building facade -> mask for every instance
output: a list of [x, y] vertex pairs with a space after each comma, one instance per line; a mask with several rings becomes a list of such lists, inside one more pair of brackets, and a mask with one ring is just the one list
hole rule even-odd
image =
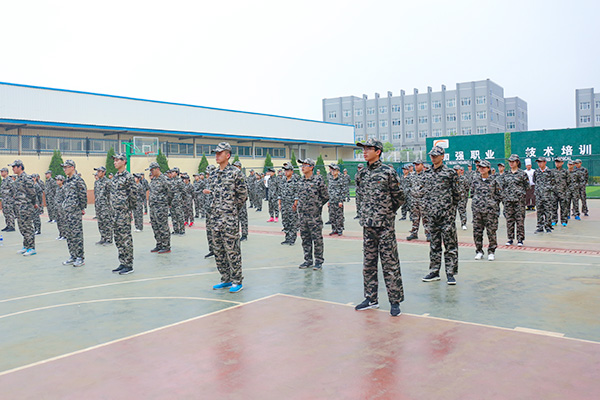
[[421, 93], [415, 88], [413, 94], [407, 94], [402, 89], [399, 96], [393, 96], [392, 92], [388, 92], [386, 97], [381, 97], [377, 92], [374, 99], [369, 99], [366, 94], [361, 97], [351, 96], [323, 99], [323, 121], [354, 125], [357, 140], [363, 140], [373, 136], [384, 142], [390, 142], [397, 148], [419, 151], [425, 149], [426, 138], [433, 137], [495, 133], [511, 131], [526, 131], [528, 127], [527, 103], [518, 97], [506, 98], [502, 87], [488, 79], [480, 81], [457, 83], [455, 90], [447, 90], [443, 84], [440, 92], [434, 92], [430, 86], [425, 93]]
[[594, 88], [589, 88], [585, 89], [576, 89], [576, 128], [585, 127], [595, 127], [600, 126], [600, 93], [594, 93]]

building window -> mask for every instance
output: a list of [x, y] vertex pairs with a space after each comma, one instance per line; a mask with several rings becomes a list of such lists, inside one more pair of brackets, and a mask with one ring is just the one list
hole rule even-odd
[[375, 113], [375, 108], [371, 107], [369, 108], [367, 108], [367, 115], [374, 115]]
[[447, 135], [450, 136], [456, 135], [457, 131], [457, 129], [455, 128], [448, 128], [447, 131]]
[[436, 115], [432, 115], [432, 123], [440, 123], [441, 121], [441, 115], [439, 114], [434, 114]]
[[336, 111], [329, 111], [329, 119], [335, 119], [337, 118], [337, 114]]
[[471, 97], [465, 97], [461, 98], [461, 106], [470, 106], [471, 104]]
[[393, 113], [397, 112], [401, 112], [401, 105], [393, 105], [391, 106], [391, 110]]
[[509, 110], [507, 110], [506, 115], [506, 117], [514, 117], [515, 115], [515, 110], [513, 109]]
[[442, 136], [442, 130], [440, 129], [433, 129], [432, 132], [432, 136], [434, 137], [438, 137]]
[[442, 108], [441, 101], [437, 100], [433, 101], [432, 102], [432, 109], [440, 109]]
[[405, 134], [406, 139], [414, 139], [414, 131], [407, 131]]
[[486, 96], [477, 96], [476, 99], [476, 104], [478, 105], [482, 105], [486, 104]]
[[467, 127], [466, 128], [462, 128], [462, 135], [471, 135], [472, 132], [471, 128]]
[[600, 114], [597, 114], [595, 117], [595, 119], [596, 123], [600, 123]]
[[506, 127], [507, 125], [507, 129], [515, 129], [516, 125], [515, 122], [507, 122]]
[[414, 109], [414, 104], [412, 103], [406, 103], [405, 106], [405, 111], [413, 111]]
[[419, 135], [419, 139], [426, 138], [428, 134], [428, 131], [426, 130], [419, 130], [418, 137]]
[[393, 132], [392, 135], [393, 140], [401, 140], [401, 132]]
[[471, 114], [470, 112], [463, 112], [465, 113], [461, 113], [461, 120], [464, 121], [470, 121], [472, 119]]
[[450, 98], [446, 100], [446, 106], [447, 108], [451, 108], [456, 107], [456, 98]]
[[392, 126], [401, 126], [401, 120], [399, 119], [393, 119], [392, 122]]
[[414, 118], [410, 117], [405, 119], [405, 125], [413, 125], [414, 123]]
[[386, 120], [380, 120], [380, 127], [383, 127], [384, 128], [388, 126], [388, 121]]
[[419, 102], [418, 105], [418, 109], [421, 110], [427, 110], [427, 102], [423, 101], [424, 102]]
[[483, 120], [487, 119], [487, 112], [485, 111], [478, 111], [476, 115], [476, 118], [479, 120]]
[[367, 127], [369, 128], [373, 128], [377, 125], [376, 124], [374, 120], [371, 120], [367, 121]]
[[357, 116], [358, 117], [363, 115], [363, 109], [355, 109], [355, 116]]
[[267, 153], [271, 155], [271, 157], [278, 158], [285, 158], [285, 148], [275, 148], [259, 147], [255, 147], [255, 155], [261, 157], [266, 157]]
[[487, 132], [487, 127], [485, 126], [477, 126], [476, 131], [477, 134], [486, 134]]
[[386, 114], [387, 112], [387, 106], [380, 106], [379, 109], [379, 113], [382, 114]]
[[580, 110], [589, 110], [591, 107], [591, 103], [589, 102], [580, 102]]
[[418, 119], [419, 124], [426, 124], [428, 121], [428, 117], [426, 116], [419, 116]]
[[364, 136], [360, 135], [356, 135], [356, 141], [360, 141], [364, 140]]
[[590, 123], [591, 121], [591, 116], [589, 115], [582, 115], [584, 116], [580, 116], [580, 122], [583, 123]]
[[600, 109], [600, 101], [595, 101], [595, 107], [596, 109]]
[[388, 136], [387, 133], [382, 133], [384, 134], [380, 134], [380, 139], [383, 143], [384, 142], [388, 140]]
[[456, 121], [456, 115], [455, 113], [451, 113], [446, 115], [447, 119], [447, 122], [452, 122]]
[[358, 122], [355, 123], [355, 128], [360, 129], [364, 128], [364, 125], [362, 121]]
[[344, 117], [350, 117], [351, 115], [351, 110], [347, 109], [342, 111], [344, 112], [343, 113]]

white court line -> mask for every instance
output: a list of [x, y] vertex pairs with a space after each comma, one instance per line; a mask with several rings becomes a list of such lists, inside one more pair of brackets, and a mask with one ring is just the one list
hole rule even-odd
[[210, 298], [192, 297], [162, 296], [160, 297], [134, 297], [122, 298], [102, 299], [83, 301], [59, 304], [48, 306], [35, 308], [12, 313], [3, 315], [0, 315], [0, 319], [32, 312], [57, 308], [85, 304], [89, 304], [105, 302], [136, 300], [168, 300], [172, 299], [185, 300], [195, 300], [212, 301], [236, 304], [244, 304], [240, 302], [228, 300]]
[[79, 350], [29, 364], [23, 366], [0, 372], [0, 376], [6, 375], [15, 372], [46, 363], [82, 353], [134, 338], [144, 335], [162, 330], [183, 324], [189, 322], [241, 307], [245, 305], [264, 300], [277, 295], [271, 295], [244, 303], [238, 304], [234, 306], [219, 310], [203, 315], [191, 318], [171, 324], [156, 328], [118, 339]]

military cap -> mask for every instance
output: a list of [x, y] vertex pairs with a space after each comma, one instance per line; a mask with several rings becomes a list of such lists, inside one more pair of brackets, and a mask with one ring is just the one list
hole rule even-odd
[[480, 164], [481, 160], [479, 159], [477, 159], [473, 162], [475, 162], [475, 164]]
[[229, 143], [227, 142], [220, 142], [215, 149], [212, 150], [213, 153], [216, 153], [224, 151], [229, 151], [231, 154], [232, 149]]
[[548, 161], [546, 157], [541, 156], [537, 158], [536, 161], [537, 162], [539, 162]]
[[487, 160], [481, 160], [479, 164], [480, 167], [484, 167], [491, 168], [491, 163]]
[[127, 157], [125, 153], [119, 153], [112, 156], [113, 159], [117, 159], [127, 161]]
[[106, 169], [104, 166], [103, 166], [101, 166], [97, 168], [94, 168], [95, 171], [104, 171], [105, 173]]
[[511, 154], [511, 155], [508, 159], [508, 161], [519, 161], [520, 159], [518, 155], [516, 154]]
[[501, 162], [496, 165], [498, 166], [505, 166], [505, 164]]
[[410, 166], [407, 164], [402, 167], [403, 170], [406, 170], [410, 169]]
[[573, 162], [578, 163], [582, 163], [582, 160], [581, 159], [577, 159]]
[[4, 167], [0, 169], [0, 171], [3, 171], [8, 172], [8, 168]]
[[40, 177], [39, 176], [39, 174], [35, 173], [34, 173], [30, 175], [34, 178]]
[[331, 163], [329, 166], [329, 168], [334, 169], [340, 170], [340, 167], [335, 163]]
[[132, 175], [137, 178], [141, 178], [141, 175], [138, 173], [133, 173]]
[[57, 180], [59, 180], [64, 181], [65, 179], [66, 178], [62, 175], [58, 175], [54, 178]]
[[48, 170], [44, 173], [47, 174], [52, 174], [52, 171], [50, 170]]
[[13, 162], [13, 163], [7, 165], [11, 167], [18, 166], [24, 166], [23, 161], [22, 161], [18, 159]]
[[412, 163], [416, 165], [417, 164], [423, 164], [423, 161], [419, 159], [417, 160], [416, 160]]
[[150, 170], [156, 168], [160, 168], [160, 164], [159, 166], [158, 162], [151, 162], [148, 168], [144, 169], [146, 170]]
[[558, 157], [553, 161], [558, 162], [564, 162], [564, 158], [562, 157]]
[[294, 167], [293, 166], [291, 163], [284, 163], [282, 168], [286, 170], [293, 170]]
[[69, 159], [62, 164], [61, 163], [61, 167], [74, 167], [76, 166], [74, 161]]
[[453, 168], [453, 169], [458, 170], [463, 170], [463, 167], [459, 165], [455, 165]]
[[568, 165], [573, 165], [576, 163], [572, 160], [568, 160]]
[[202, 175], [199, 173], [194, 173], [193, 175], [194, 177]]
[[310, 158], [303, 159], [305, 160], [298, 159], [297, 162], [303, 164], [307, 164], [311, 166], [315, 166], [315, 161]]
[[254, 172], [253, 168], [252, 170], [251, 168], [249, 172]]
[[179, 174], [180, 173], [180, 169], [178, 167], [174, 167], [170, 169], [170, 172], [175, 172]]
[[215, 170], [216, 168], [216, 166], [214, 165], [210, 165], [208, 166], [207, 166], [206, 170], [207, 172], [211, 172]]
[[236, 161], [235, 161], [231, 164], [234, 166], [238, 167], [242, 167], [242, 163], [238, 160]]
[[274, 167], [268, 167], [267, 170], [267, 172], [275, 172], [275, 171]]
[[445, 154], [445, 150], [440, 146], [434, 146], [428, 154], [431, 156], [438, 156], [443, 155]]
[[382, 142], [372, 137], [367, 139], [364, 143], [360, 142], [357, 142], [356, 145], [360, 147], [374, 147], [383, 151], [383, 146]]
[[364, 168], [364, 164], [359, 164], [357, 168], [360, 169]]
[[182, 176], [182, 179], [186, 180], [185, 179], [189, 180], [190, 178], [187, 174], [183, 173], [185, 174], [182, 174], [181, 178]]

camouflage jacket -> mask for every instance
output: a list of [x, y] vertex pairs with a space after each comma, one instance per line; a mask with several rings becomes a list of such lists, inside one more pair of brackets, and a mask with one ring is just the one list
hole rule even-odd
[[292, 203], [298, 199], [298, 186], [299, 178], [297, 174], [292, 174], [291, 179], [284, 178], [280, 184], [279, 198], [282, 202], [282, 204], [287, 204]]
[[98, 208], [106, 208], [110, 207], [110, 190], [109, 186], [111, 181], [105, 176], [95, 181], [94, 185], [95, 207]]
[[562, 168], [560, 169], [555, 169], [551, 171], [553, 175], [553, 181], [552, 190], [554, 194], [560, 198], [564, 198], [568, 195], [569, 177], [569, 173], [567, 169]]
[[578, 170], [574, 169], [573, 171], [569, 171], [569, 183], [568, 190], [570, 195], [572, 196], [576, 195], [578, 198], [579, 194], [579, 191], [582, 186], [585, 187], [585, 183], [583, 181], [583, 174], [581, 174]]
[[534, 171], [533, 179], [535, 186], [535, 193], [536, 197], [549, 197], [552, 193], [552, 189], [554, 185], [554, 175], [552, 171], [548, 168], [543, 171], [539, 168]]
[[173, 201], [172, 206], [179, 206], [183, 205], [184, 195], [185, 197], [184, 188], [184, 183], [180, 177], [176, 176], [176, 177], [170, 179], [169, 181], [171, 185], [173, 194]]
[[204, 179], [200, 179], [199, 181], [195, 181], [192, 183], [194, 195], [198, 196], [199, 195], [200, 195], [205, 187], [205, 184]]
[[268, 190], [269, 200], [271, 200], [278, 199], [279, 195], [279, 191], [280, 181], [279, 177], [276, 175], [274, 175], [269, 178], [268, 183]]
[[581, 187], [585, 188], [586, 184], [587, 185], [589, 177], [589, 173], [587, 169], [588, 168], [582, 167], [581, 168], [577, 168], [575, 169], [581, 177], [579, 179]]
[[136, 194], [134, 186], [135, 182], [133, 176], [126, 170], [121, 173], [117, 172], [110, 181], [109, 189], [110, 187], [110, 199], [111, 205], [114, 210], [134, 210], [136, 207]]
[[54, 199], [54, 203], [57, 208], [57, 209], [61, 214], [62, 212], [62, 205], [64, 198], [64, 192], [63, 187], [57, 185], [57, 188]]
[[146, 189], [144, 184], [143, 184], [141, 180], [140, 183], [134, 183], [134, 193], [135, 191], [137, 205], [143, 204], [145, 202], [146, 198]]
[[462, 200], [468, 198], [471, 184], [469, 179], [463, 174], [458, 176], [458, 185], [460, 196]]
[[421, 199], [425, 196], [428, 176], [425, 171], [419, 173], [415, 172], [408, 174], [408, 185], [411, 199], [417, 200]]
[[400, 188], [399, 176], [394, 169], [384, 164], [379, 160], [368, 165], [359, 172], [359, 189], [361, 193], [361, 209], [359, 222], [362, 227], [389, 227], [393, 225], [397, 209], [404, 203], [405, 199], [404, 193]]
[[471, 208], [473, 213], [478, 213], [491, 211], [494, 212], [499, 212], [499, 204], [501, 197], [499, 179], [490, 176], [484, 180], [481, 176], [474, 177], [470, 187], [472, 201]]
[[61, 204], [62, 208], [65, 212], [80, 212], [87, 207], [87, 187], [84, 180], [79, 175], [75, 174], [72, 176], [65, 179], [62, 189], [63, 199]]
[[426, 215], [433, 216], [439, 216], [446, 215], [449, 217], [455, 217], [456, 209], [460, 199], [460, 195], [458, 185], [458, 175], [455, 170], [443, 165], [437, 168], [432, 167], [425, 172], [426, 182], [424, 200], [424, 211]]
[[11, 178], [7, 176], [4, 180], [3, 178], [2, 181], [0, 185], [0, 200], [5, 204], [12, 204], [13, 202], [12, 186], [14, 182], [13, 183], [12, 178]]
[[58, 186], [55, 179], [54, 178], [50, 178], [46, 180], [45, 185], [44, 191], [46, 196], [46, 199], [47, 203], [51, 201], [55, 195], [57, 190]]
[[149, 191], [149, 184], [147, 179], [143, 178], [139, 180], [142, 185], [145, 193]]
[[218, 169], [210, 175], [210, 179], [208, 187], [211, 192], [212, 198], [212, 204], [210, 208], [211, 213], [211, 217], [214, 223], [213, 227], [218, 230], [220, 226], [225, 226], [230, 227], [238, 224], [238, 211], [242, 205], [246, 202], [248, 196], [247, 187], [242, 172], [237, 168], [228, 163], [224, 170]]
[[173, 196], [170, 183], [165, 175], [162, 174], [157, 177], [152, 177], [149, 186], [149, 205], [152, 207], [167, 207], [172, 204]]
[[335, 178], [331, 175], [328, 182], [328, 191], [329, 201], [332, 203], [340, 203], [344, 201], [346, 194], [345, 184], [342, 175]]
[[502, 175], [502, 179], [499, 181], [501, 190], [502, 200], [505, 202], [521, 201], [525, 199], [526, 192], [529, 188], [529, 181], [527, 175], [522, 169], [518, 169], [514, 174], [510, 169]]
[[43, 201], [44, 187], [39, 181], [37, 182], [34, 181], [34, 186], [36, 194], [36, 204], [38, 204], [38, 206], [43, 207]]
[[329, 199], [329, 197], [323, 178], [317, 174], [313, 174], [310, 178], [303, 177], [298, 180], [298, 213], [306, 218], [313, 218], [321, 215], [323, 205], [327, 203]]
[[32, 177], [24, 172], [17, 176], [16, 180], [10, 184], [12, 198], [14, 199], [14, 203], [16, 206], [23, 205], [32, 205], [32, 206], [36, 204], [36, 191], [34, 186], [34, 182]]
[[193, 201], [194, 192], [194, 188], [192, 184], [191, 183], [187, 184], [184, 183], [184, 202], [190, 203], [188, 202]]

